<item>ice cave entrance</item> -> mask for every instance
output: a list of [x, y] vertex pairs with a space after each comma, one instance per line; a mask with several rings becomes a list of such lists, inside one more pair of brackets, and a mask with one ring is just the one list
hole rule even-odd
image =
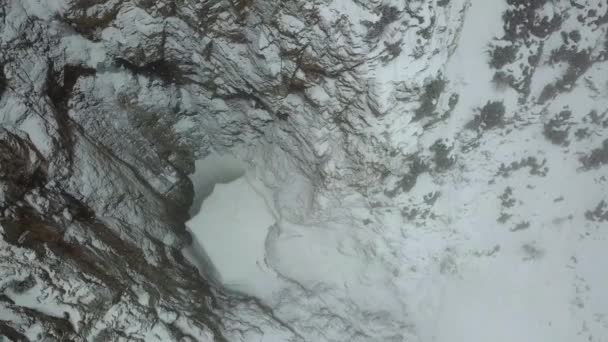
[[249, 284], [263, 281], [263, 272], [260, 267], [264, 262], [264, 245], [268, 230], [275, 222], [274, 216], [260, 191], [263, 187], [254, 180], [247, 176], [247, 165], [231, 156], [221, 156], [213, 154], [196, 163], [196, 171], [192, 176], [195, 192], [195, 197], [191, 211], [192, 217], [186, 224], [194, 240], [189, 253], [194, 256], [199, 267], [204, 275], [232, 290], [245, 291]]

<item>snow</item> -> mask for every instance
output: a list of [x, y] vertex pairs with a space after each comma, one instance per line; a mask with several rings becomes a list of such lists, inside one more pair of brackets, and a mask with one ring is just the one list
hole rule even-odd
[[[252, 6], [248, 11], [254, 26], [236, 27], [250, 42], [237, 43], [215, 36], [210, 62], [197, 53], [210, 40], [191, 42], [187, 24], [179, 25], [177, 16], [166, 21], [134, 6], [122, 6], [117, 19], [103, 31], [101, 43], [72, 36], [61, 37], [66, 62], [99, 68], [96, 78], [83, 78], [78, 82], [83, 94], [94, 91], [105, 104], [126, 93], [133, 106], [171, 115], [167, 108], [179, 108], [173, 130], [190, 142], [198, 154], [233, 148], [241, 143], [252, 148], [249, 165], [235, 157], [213, 153], [197, 163], [192, 179], [196, 193], [188, 227], [195, 241], [182, 252], [207, 278], [231, 291], [255, 297], [259, 307], [238, 296], [227, 296], [232, 306], [221, 313], [229, 341], [286, 341], [284, 326], [276, 327], [283, 324], [307, 341], [415, 341], [424, 342], [577, 341], [605, 338], [608, 276], [602, 270], [607, 259], [605, 223], [591, 222], [583, 216], [606, 196], [606, 170], [581, 171], [578, 158], [600, 144], [607, 134], [598, 126], [589, 138], [558, 147], [543, 137], [543, 124], [565, 107], [573, 111], [571, 135], [591, 109], [604, 113], [606, 63], [593, 65], [583, 78], [598, 88], [594, 96], [580, 79], [570, 92], [562, 94], [542, 108], [533, 102], [545, 85], [563, 73], [568, 65], [546, 65], [546, 57], [534, 72], [529, 102], [520, 105], [514, 89], [497, 89], [491, 84], [495, 70], [488, 67], [489, 42], [503, 34], [501, 14], [508, 4], [501, 0], [451, 0], [447, 6], [434, 7], [435, 1], [423, 2], [343, 0], [304, 4], [309, 10], [318, 6], [322, 30], [299, 19], [298, 12], [277, 11], [272, 25]], [[162, 29], [184, 59], [192, 52], [193, 83], [166, 87], [144, 75], [130, 76], [126, 71], [103, 68], [110, 55], [137, 59], [137, 64], [156, 59]], [[155, 307], [161, 320], [146, 328], [125, 323], [133, 307], [118, 303], [107, 311], [105, 319], [146, 340], [170, 339], [169, 325], [208, 340], [211, 333], [200, 331], [190, 319], [166, 306]], [[386, 196], [408, 169], [405, 160], [415, 154], [432, 159], [428, 147], [440, 138], [455, 144], [456, 165], [450, 170], [424, 172], [409, 192]], [[330, 71], [357, 64], [355, 71], [312, 78], [300, 69], [295, 75], [314, 85], [301, 92], [277, 95], [281, 80], [277, 75], [290, 67], [282, 51], [309, 44], [305, 54]], [[438, 98], [437, 111], [446, 111], [451, 93], [460, 97], [447, 122], [411, 121], [424, 83], [439, 78], [446, 80], [446, 91]], [[104, 160], [93, 158], [74, 167], [82, 179], [76, 188], [100, 208], [116, 189], [98, 186]], [[46, 155], [52, 150], [45, 123], [38, 119], [16, 120], [26, 107], [11, 97], [5, 102], [5, 122], [17, 121]], [[503, 100], [507, 108], [505, 128], [476, 131], [462, 129], [480, 107], [490, 100]], [[379, 3], [397, 5], [400, 18], [387, 26], [377, 40], [365, 38], [369, 30], [362, 22], [380, 19]], [[527, 167], [510, 171], [510, 177], [495, 176], [499, 167], [531, 156], [547, 163], [547, 176], [531, 175]], [[25, 65], [41, 92], [45, 73], [43, 60]], [[138, 221], [132, 226], [143, 227], [169, 245], [176, 241], [174, 234]], [[581, 46], [595, 47], [605, 35], [605, 29], [594, 32], [583, 28]], [[104, 117], [86, 110], [75, 96], [70, 116], [79, 124], [79, 116]], [[160, 249], [147, 241], [139, 242], [150, 262], [158, 265]], [[387, 43], [400, 42], [401, 53], [388, 62], [380, 58]], [[133, 289], [136, 302], [145, 307], [155, 302], [144, 287]], [[518, 60], [503, 70], [519, 70], [534, 48], [520, 48]], [[174, 185], [175, 175], [147, 180], [157, 189]], [[559, 31], [544, 42], [545, 56], [562, 43]], [[497, 198], [508, 187], [513, 190], [514, 204], [505, 209]], [[227, 25], [209, 32], [231, 32], [230, 14], [224, 11], [217, 22]], [[213, 95], [195, 85], [200, 76], [218, 86]], [[249, 93], [265, 103], [255, 110], [249, 96], [221, 96]], [[564, 30], [580, 26], [574, 13], [566, 19]], [[81, 142], [75, 148], [77, 159], [91, 154]], [[429, 212], [423, 219], [403, 213], [410, 209]], [[115, 129], [128, 125], [118, 116], [108, 124]], [[496, 222], [503, 211], [512, 216], [507, 223]], [[277, 120], [271, 112], [289, 113], [288, 120]], [[512, 231], [519, 222], [529, 222], [529, 228]], [[28, 0], [25, 7], [42, 6], [40, 0]], [[129, 217], [133, 208], [120, 208], [123, 217]], [[6, 73], [10, 81], [18, 78], [14, 69]], [[96, 249], [108, 247], [80, 238]], [[479, 144], [467, 151], [460, 149], [471, 142]], [[430, 27], [431, 39], [418, 32]], [[3, 38], [16, 34], [9, 26]], [[299, 44], [283, 32], [298, 35]], [[21, 305], [36, 305], [19, 297]], [[120, 170], [121, 177], [130, 177], [128, 170]], [[15, 4], [10, 13], [22, 14]], [[422, 18], [416, 20], [403, 6]], [[561, 3], [544, 10], [558, 10]], [[440, 196], [427, 202], [429, 194]], [[174, 23], [180, 32], [170, 32]], [[249, 326], [245, 320], [260, 322]]]
[[[444, 307], [437, 323], [437, 341], [494, 341], [498, 342], [519, 341], [573, 341], [573, 322], [567, 309], [571, 277], [567, 269], [563, 266], [564, 256], [560, 253], [551, 255], [539, 262], [529, 261], [524, 263], [518, 250], [511, 250], [488, 262], [461, 273], [462, 279], [457, 279], [446, 288], [444, 294]], [[557, 252], [557, 246], [553, 245], [551, 250]]]
[[[533, 114], [543, 110], [534, 108], [525, 111], [535, 122], [506, 133], [485, 132], [478, 150], [461, 156], [471, 168], [460, 173], [464, 179], [442, 187], [442, 195], [434, 206], [451, 216], [447, 226], [457, 234], [449, 241], [454, 270], [445, 274], [429, 274], [421, 284], [433, 284], [425, 290], [419, 288], [420, 304], [430, 309], [416, 320], [422, 341], [450, 342], [455, 341], [582, 341], [581, 326], [588, 326], [591, 319], [582, 319], [573, 304], [581, 299], [574, 289], [578, 278], [584, 278], [589, 289], [605, 288], [606, 278], [603, 274], [575, 269], [571, 261], [574, 255], [593, 255], [593, 260], [605, 260], [606, 256], [594, 243], [581, 239], [581, 228], [589, 225], [584, 221], [584, 212], [602, 197], [601, 190], [594, 191], [594, 177], [580, 172], [576, 154], [576, 149], [589, 150], [589, 143], [572, 143], [572, 151], [564, 151], [548, 142], [542, 135], [542, 116]], [[487, 62], [486, 45], [493, 37], [501, 37], [501, 12], [505, 9], [495, 2], [473, 0], [469, 9], [458, 47], [447, 66], [446, 75], [461, 96], [452, 116], [451, 129], [458, 128], [472, 118], [474, 108], [490, 100], [503, 100], [507, 108], [507, 116], [517, 110], [516, 95], [512, 90], [497, 90], [491, 86], [492, 71]], [[546, 177], [531, 177], [527, 169], [517, 171], [509, 178], [493, 178], [499, 163], [507, 164], [528, 156], [536, 156], [540, 160], [546, 159], [549, 173]], [[579, 86], [550, 104], [550, 116], [567, 106], [577, 115], [584, 115], [600, 104], [587, 96], [583, 88]], [[532, 227], [514, 233], [496, 221], [500, 208], [496, 207], [495, 199], [506, 186], [513, 188], [517, 202], [509, 211], [512, 216], [510, 224], [528, 221]], [[533, 94], [538, 93], [550, 78], [554, 78], [559, 69], [541, 66], [533, 80]], [[590, 303], [606, 302], [605, 296], [590, 290]], [[554, 198], [565, 197], [565, 202], [555, 203]], [[437, 135], [452, 136], [449, 132], [442, 130]], [[602, 336], [597, 327], [593, 330], [597, 337]], [[489, 256], [494, 245], [500, 248]], [[596, 313], [605, 310], [595, 306]], [[433, 185], [424, 185], [428, 190]]]
[[[373, 258], [373, 250], [365, 240], [374, 238], [372, 234], [353, 234], [353, 228], [348, 222], [322, 221], [304, 223], [310, 221], [313, 199], [313, 190], [307, 180], [294, 174], [284, 186], [274, 191], [263, 184], [253, 170], [249, 170], [245, 175], [226, 184], [216, 184], [211, 194], [205, 198], [198, 213], [186, 224], [196, 243], [185, 254], [205, 255], [208, 264], [198, 261], [202, 274], [216, 273], [217, 281], [227, 289], [259, 298], [264, 304], [281, 311], [290, 319], [296, 319], [306, 313], [294, 303], [301, 301], [302, 291], [310, 291], [313, 296], [302, 303], [309, 311], [323, 313], [326, 309], [320, 303], [331, 306], [336, 315], [366, 320], [366, 313], [372, 313], [377, 316], [377, 320], [367, 320], [369, 325], [377, 327], [387, 323], [384, 317], [402, 317], [407, 313], [402, 302], [395, 299], [397, 295], [392, 289], [391, 274], [380, 261]], [[197, 163], [197, 171], [210, 168], [221, 169], [221, 163], [227, 157], [212, 157]], [[339, 328], [333, 327], [328, 333], [340, 337]], [[342, 305], [344, 300], [352, 301], [353, 307]], [[201, 183], [212, 184], [214, 179], [206, 178]], [[270, 335], [263, 341], [274, 341]], [[385, 334], [393, 334], [392, 329]]]
[[84, 64], [92, 68], [96, 68], [106, 60], [106, 52], [102, 43], [94, 43], [79, 36], [75, 35], [62, 37], [62, 43], [65, 47], [65, 52], [67, 61], [72, 64]]
[[195, 214], [199, 210], [203, 200], [211, 194], [216, 184], [221, 184], [228, 183], [244, 175], [247, 165], [233, 156], [229, 155], [220, 155], [216, 153], [212, 153], [204, 158], [195, 162], [195, 172], [191, 177], [195, 192], [195, 196], [193, 201], [191, 214]]
[[[347, 33], [328, 30], [339, 39], [353, 39], [347, 43], [329, 45], [340, 55], [366, 54], [371, 59], [339, 80], [324, 79], [306, 90], [307, 98], [321, 107], [310, 116], [307, 102], [297, 93], [268, 104], [291, 114], [287, 122], [274, 122], [265, 110], [247, 108], [246, 101], [221, 100], [218, 96], [204, 104], [214, 121], [208, 125], [228, 131], [246, 144], [255, 144], [241, 124], [243, 120], [267, 137], [270, 146], [253, 152], [257, 170], [229, 155], [212, 154], [196, 163], [196, 172], [192, 177], [196, 194], [187, 225], [195, 243], [182, 251], [206, 277], [232, 291], [253, 296], [307, 340], [323, 341], [336, 340], [418, 340], [422, 342], [577, 341], [581, 322], [591, 326], [594, 315], [605, 310], [606, 298], [601, 292], [608, 280], [591, 267], [569, 268], [575, 255], [582, 264], [605, 259], [600, 246], [605, 236], [584, 239], [579, 236], [593, 231], [581, 217], [600, 200], [600, 191], [585, 193], [601, 174], [579, 174], [576, 154], [589, 151], [589, 142], [573, 142], [568, 152], [547, 142], [542, 134], [542, 121], [548, 117], [536, 108], [521, 108], [514, 89], [496, 89], [491, 82], [495, 71], [488, 66], [488, 43], [503, 34], [501, 14], [507, 7], [505, 1], [451, 1], [447, 9], [428, 13], [422, 5], [417, 8], [424, 19], [437, 18], [432, 39], [422, 39], [415, 29], [405, 29], [399, 20], [387, 26], [376, 47], [361, 42], [368, 30], [361, 22], [379, 20], [363, 3], [349, 0], [320, 4], [321, 21], [336, 26], [338, 21], [351, 20]], [[388, 167], [388, 171], [403, 175], [403, 159], [386, 157], [393, 147], [404, 155], [426, 152], [427, 147], [443, 137], [454, 143], [460, 163], [444, 175], [424, 173], [410, 192], [386, 199], [381, 195], [383, 184], [357, 184], [366, 195], [341, 189], [337, 177], [347, 179], [355, 173], [342, 163], [353, 156]], [[229, 70], [215, 80], [219, 94], [228, 93], [240, 77], [261, 89], [272, 84], [274, 77], [282, 69], [276, 33], [262, 26], [246, 33], [252, 46], [222, 42], [215, 44], [212, 59]], [[476, 149], [462, 154], [462, 127], [471, 120], [477, 108], [492, 100], [504, 101], [509, 119], [521, 114], [531, 117], [527, 124], [484, 132]], [[424, 82], [440, 76], [447, 81], [446, 92], [439, 98], [438, 108], [445, 109], [450, 92], [458, 93], [459, 101], [447, 121], [430, 128], [411, 120], [418, 89]], [[509, 179], [494, 176], [499, 166], [530, 156], [546, 161], [551, 174], [545, 178], [530, 175], [528, 169], [516, 170]], [[553, 112], [569, 104], [577, 119], [599, 105], [579, 87], [547, 106]], [[108, 27], [103, 35], [105, 42], [131, 44], [125, 37], [153, 34], [154, 20], [140, 12], [141, 24], [131, 30]], [[100, 46], [65, 40], [69, 52], [88, 49], [81, 59], [90, 65], [103, 61], [106, 51]], [[496, 198], [509, 185], [518, 201], [508, 212], [512, 220], [501, 226], [496, 219], [502, 210]], [[533, 97], [565, 66], [540, 66], [531, 85]], [[402, 37], [404, 52], [384, 64], [377, 57], [386, 42], [395, 43]], [[342, 137], [330, 120], [343, 110], [358, 137]], [[180, 108], [195, 113], [201, 109], [200, 93], [184, 91]], [[289, 33], [307, 29], [295, 16], [279, 16], [279, 24]], [[436, 218], [415, 221], [401, 214], [407, 208], [427, 208]], [[138, 101], [167, 97], [163, 88], [139, 93]], [[217, 146], [234, 138], [211, 132], [207, 139]], [[176, 127], [180, 132], [198, 128], [196, 120], [187, 118]], [[255, 329], [243, 328], [237, 340], [258, 339]], [[300, 170], [319, 168], [326, 178], [314, 179]], [[423, 198], [435, 190], [440, 196], [434, 204], [425, 205]], [[469, 3], [462, 31], [458, 34], [461, 7]], [[530, 220], [530, 229], [512, 232], [513, 224]], [[590, 285], [581, 300], [572, 288]], [[166, 323], [180, 322], [176, 313], [165, 313]], [[588, 311], [572, 307], [576, 300], [584, 301]], [[248, 48], [264, 58], [248, 60]], [[298, 160], [290, 164], [282, 154], [291, 154]], [[422, 57], [413, 57], [415, 47], [423, 50]], [[555, 204], [553, 199], [564, 195], [568, 200]], [[360, 94], [368, 94], [368, 103], [362, 103]], [[380, 116], [370, 114], [367, 104]], [[596, 319], [595, 331], [602, 331]]]
[[317, 294], [329, 302], [335, 298], [346, 297], [358, 306], [373, 312], [380, 312], [389, 311], [395, 314], [403, 314], [401, 303], [394, 300], [394, 295], [387, 284], [390, 278], [383, 266], [378, 260], [363, 253], [361, 242], [357, 240], [357, 235], [350, 233], [351, 227], [345, 226], [308, 226], [296, 225], [288, 222], [284, 222], [273, 230], [267, 244], [267, 257], [269, 264], [283, 276], [294, 281], [308, 289], [325, 288]]
[[492, 86], [492, 80], [494, 73], [488, 65], [489, 56], [488, 51], [488, 44], [492, 38], [502, 36], [502, 13], [506, 8], [506, 3], [501, 1], [494, 1], [474, 0], [469, 3], [457, 48], [449, 60], [446, 69], [446, 78], [459, 88], [459, 101], [454, 110], [453, 118], [458, 118], [464, 121], [452, 125], [462, 125], [473, 118], [473, 109], [477, 106], [491, 100], [505, 100], [505, 106], [510, 106], [516, 102], [516, 93], [511, 89], [499, 91]]
[[46, 131], [45, 123], [43, 119], [37, 116], [31, 116], [24, 120], [19, 127], [22, 130], [27, 133], [30, 139], [37, 147], [40, 152], [44, 155], [49, 155], [51, 152], [53, 147], [52, 142], [49, 137]]
[[50, 19], [52, 16], [62, 12], [66, 9], [66, 0], [43, 1], [45, 0], [27, 0], [22, 2], [23, 8], [28, 15], [33, 15], [39, 18], [44, 19]]
[[[212, 194], [203, 202], [200, 212], [190, 220], [187, 224], [191, 233], [208, 255], [219, 274], [219, 281], [229, 288], [237, 291], [252, 292], [249, 288], [261, 284], [266, 277], [262, 266], [265, 262], [265, 242], [268, 230], [275, 222], [272, 212], [266, 205], [264, 200], [256, 191], [246, 178], [242, 177], [227, 184], [217, 184]], [[257, 292], [257, 288], [252, 291]]]
[[269, 229], [275, 222], [275, 214], [259, 191], [262, 185], [250, 175], [246, 175], [247, 165], [230, 155], [220, 155], [213, 153], [196, 162], [196, 171], [191, 177], [196, 192], [192, 210], [193, 216], [186, 226], [193, 236], [193, 245], [183, 249], [184, 255], [198, 267], [202, 274], [222, 284], [235, 291], [259, 295], [267, 290], [262, 285], [268, 277], [272, 278], [265, 264], [265, 241]]
[[77, 323], [79, 320], [79, 313], [68, 306], [59, 304], [54, 301], [52, 292], [47, 290], [37, 283], [35, 286], [23, 293], [17, 293], [11, 290], [7, 291], [8, 296], [18, 305], [39, 311], [44, 314], [55, 317], [62, 318], [64, 317], [64, 312], [69, 312], [74, 319], [73, 323]]

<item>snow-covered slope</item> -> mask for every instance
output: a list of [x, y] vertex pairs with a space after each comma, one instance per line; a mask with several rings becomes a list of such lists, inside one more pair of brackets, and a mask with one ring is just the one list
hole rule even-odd
[[608, 336], [605, 262], [608, 214], [608, 5], [602, 0], [323, 0], [301, 1], [109, 0], [25, 0], [0, 3], [0, 245], [0, 333], [10, 339], [300, 341], [604, 341]]

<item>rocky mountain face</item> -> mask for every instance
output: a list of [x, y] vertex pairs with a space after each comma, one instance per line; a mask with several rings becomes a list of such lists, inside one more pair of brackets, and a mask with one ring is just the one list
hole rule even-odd
[[[602, 0], [322, 0], [300, 1], [223, 0], [0, 0], [0, 341], [544, 341], [602, 341], [608, 338], [608, 278], [605, 273], [608, 203], [608, 5]], [[264, 240], [264, 268], [270, 282], [261, 290], [251, 290], [253, 285], [225, 286], [197, 268], [181, 252], [193, 241], [185, 227], [196, 190], [190, 179], [196, 161], [212, 153], [232, 155], [248, 164], [249, 174], [263, 187], [275, 221]]]

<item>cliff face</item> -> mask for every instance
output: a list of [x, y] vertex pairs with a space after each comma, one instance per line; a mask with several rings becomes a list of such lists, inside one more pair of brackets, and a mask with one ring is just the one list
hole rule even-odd
[[[390, 1], [305, 1], [26, 0], [0, 2], [0, 333], [11, 340], [342, 341], [481, 341], [535, 337], [539, 340], [573, 341], [606, 338], [608, 297], [601, 293], [608, 283], [592, 265], [607, 255], [601, 247], [608, 218], [606, 167], [608, 160], [608, 6], [600, 0], [552, 1], [486, 0]], [[231, 154], [248, 164], [248, 178], [260, 188], [273, 220], [262, 247], [264, 291], [252, 290], [255, 284], [244, 283], [237, 289], [210, 284], [180, 252], [192, 242], [184, 226], [196, 190], [189, 178], [196, 161], [212, 153]], [[471, 322], [495, 322], [480, 330]]]

